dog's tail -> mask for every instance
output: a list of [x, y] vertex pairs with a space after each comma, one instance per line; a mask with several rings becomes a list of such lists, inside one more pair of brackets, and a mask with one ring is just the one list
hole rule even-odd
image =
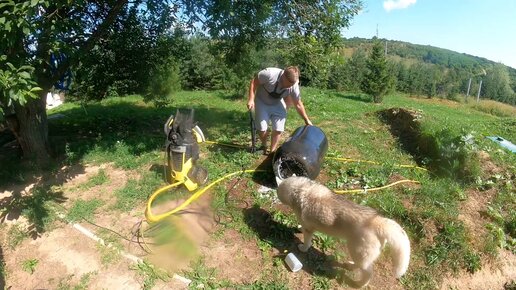
[[394, 221], [390, 219], [384, 218], [383, 223], [383, 230], [380, 234], [387, 242], [391, 248], [391, 256], [393, 264], [395, 268], [395, 272], [396, 278], [400, 278], [407, 271], [410, 259], [410, 242], [406, 233], [400, 225]]

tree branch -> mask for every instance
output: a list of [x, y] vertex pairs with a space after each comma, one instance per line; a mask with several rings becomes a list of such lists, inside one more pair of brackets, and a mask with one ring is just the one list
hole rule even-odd
[[97, 28], [86, 41], [78, 50], [73, 57], [65, 59], [63, 63], [59, 65], [57, 71], [50, 79], [50, 84], [52, 85], [58, 81], [65, 73], [70, 67], [78, 63], [79, 57], [87, 52], [92, 49], [97, 41], [107, 32], [109, 28], [114, 22], [119, 13], [128, 2], [128, 0], [118, 0], [113, 6], [107, 15], [105, 19]]

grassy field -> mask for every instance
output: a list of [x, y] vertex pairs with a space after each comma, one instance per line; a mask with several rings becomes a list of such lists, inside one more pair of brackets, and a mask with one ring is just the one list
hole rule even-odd
[[[328, 158], [318, 179], [332, 189], [375, 188], [400, 179], [411, 179], [421, 183], [347, 196], [356, 202], [373, 207], [382, 214], [399, 222], [409, 234], [413, 249], [409, 271], [401, 280], [401, 287], [408, 289], [432, 289], [442, 284], [445, 276], [476, 272], [497, 262], [502, 251], [514, 255], [516, 250], [516, 155], [485, 137], [497, 135], [516, 143], [516, 117], [491, 109], [439, 99], [421, 99], [398, 95], [385, 96], [383, 104], [373, 104], [366, 96], [307, 88], [303, 88], [303, 100], [313, 123], [324, 131], [329, 141], [328, 157], [341, 157], [375, 162], [342, 162]], [[163, 124], [178, 108], [194, 108], [196, 121], [209, 141], [250, 145], [249, 117], [245, 109], [247, 100], [231, 98], [223, 92], [177, 92], [166, 107], [158, 108], [143, 102], [139, 95], [108, 99], [94, 104], [67, 103], [49, 112], [49, 132], [58, 162], [46, 171], [57, 177], [64, 166], [105, 166], [132, 173], [127, 181], [104, 193], [115, 200], [108, 208], [100, 199], [81, 197], [81, 192], [115, 183], [107, 169], [101, 169], [71, 191], [62, 187], [37, 184], [30, 195], [21, 196], [9, 204], [3, 203], [3, 215], [16, 207], [34, 225], [36, 232], [52, 231], [57, 219], [54, 208], [67, 197], [69, 206], [64, 208], [66, 220], [76, 222], [84, 218], [96, 221], [102, 216], [131, 212], [143, 218], [143, 207], [150, 194], [165, 183], [163, 152], [164, 141]], [[270, 172], [223, 181], [209, 191], [211, 207], [218, 221], [211, 233], [208, 242], [231, 240], [244, 243], [258, 252], [258, 274], [250, 281], [238, 279], [212, 266], [211, 256], [203, 252], [179, 272], [193, 281], [191, 287], [201, 284], [210, 289], [225, 287], [243, 289], [296, 289], [298, 281], [291, 278], [281, 262], [284, 250], [292, 250], [299, 235], [293, 214], [258, 191], [259, 183], [268, 184], [272, 177]], [[314, 289], [332, 289], [336, 288], [335, 275], [327, 261], [345, 261], [345, 243], [319, 233], [314, 240], [318, 255], [304, 257], [306, 265], [311, 271], [303, 276], [301, 284]], [[244, 169], [254, 169], [263, 161], [263, 157], [246, 151], [219, 146], [201, 144], [200, 164], [208, 169], [210, 182], [228, 173]], [[11, 155], [3, 157], [0, 185], [25, 184], [42, 173]], [[31, 234], [19, 226], [1, 228], [6, 232], [4, 245], [12, 250]], [[131, 270], [144, 276], [148, 290], [165, 275], [146, 263]], [[291, 108], [284, 139], [299, 126], [303, 125], [302, 119]], [[396, 123], [386, 112], [400, 111], [409, 112], [410, 120]], [[28, 259], [24, 263], [24, 270], [33, 272], [38, 264], [38, 260]], [[190, 194], [181, 188], [172, 198], [184, 198]], [[381, 278], [374, 277], [372, 286], [381, 287]], [[122, 245], [121, 238], [111, 236], [112, 243]], [[400, 165], [423, 166], [427, 171]], [[13, 269], [2, 267], [4, 275]]]

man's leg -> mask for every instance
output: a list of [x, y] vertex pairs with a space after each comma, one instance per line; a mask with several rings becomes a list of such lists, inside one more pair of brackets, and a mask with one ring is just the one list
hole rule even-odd
[[261, 142], [262, 146], [264, 149], [265, 151], [267, 148], [267, 142], [268, 136], [267, 131], [258, 131], [258, 135]]
[[277, 149], [280, 138], [280, 137], [282, 133], [281, 131], [272, 131], [271, 136], [271, 152], [273, 152]]
[[284, 131], [286, 119], [286, 112], [282, 111], [285, 108], [281, 108], [282, 110], [277, 113], [271, 120], [272, 125], [271, 136], [271, 152], [275, 152], [278, 146], [282, 132]]

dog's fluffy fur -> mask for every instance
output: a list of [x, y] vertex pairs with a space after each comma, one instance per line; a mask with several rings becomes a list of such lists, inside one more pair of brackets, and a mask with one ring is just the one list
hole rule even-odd
[[359, 281], [353, 280], [346, 275], [342, 275], [342, 280], [352, 287], [359, 288], [367, 285], [372, 276], [373, 270], [373, 263], [380, 255], [382, 247], [387, 243], [392, 249], [392, 260], [394, 265], [396, 278], [400, 278], [407, 270], [410, 258], [410, 243], [407, 235], [398, 223], [390, 219], [381, 216], [372, 208], [356, 204], [333, 192], [326, 187], [305, 177], [289, 177], [278, 186], [278, 197], [281, 202], [291, 207], [302, 226], [304, 243], [297, 246], [301, 251], [306, 252], [312, 245], [311, 241], [314, 231], [319, 231], [334, 237], [346, 239], [350, 256], [353, 260], [344, 264], [344, 268], [348, 270], [360, 269], [361, 277]]

